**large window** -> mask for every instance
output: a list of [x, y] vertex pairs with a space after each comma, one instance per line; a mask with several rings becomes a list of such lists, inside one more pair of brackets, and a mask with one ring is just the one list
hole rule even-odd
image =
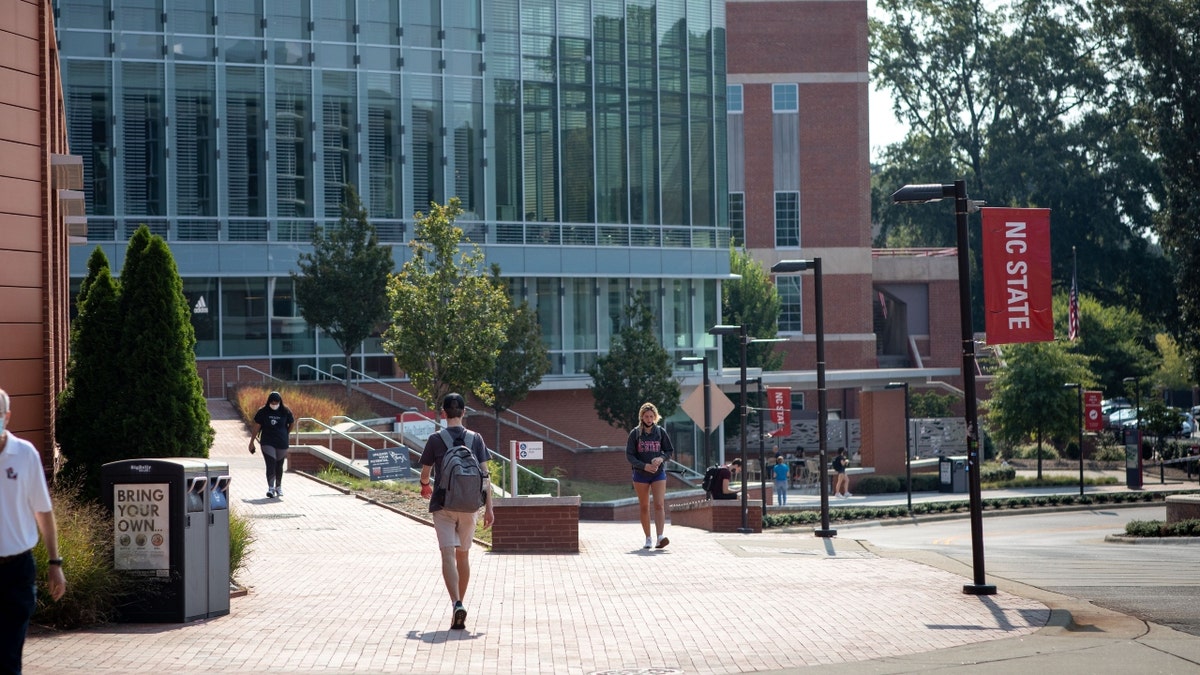
[[800, 226], [799, 191], [775, 192], [775, 247], [800, 247]]
[[802, 277], [794, 275], [783, 275], [776, 277], [776, 284], [781, 303], [778, 330], [782, 333], [803, 333], [802, 310]]
[[221, 309], [223, 356], [260, 356], [268, 353], [267, 280], [263, 278], [228, 278], [221, 281]]
[[729, 222], [731, 243], [738, 247], [745, 246], [745, 194], [741, 192], [729, 193], [728, 212], [728, 218]]

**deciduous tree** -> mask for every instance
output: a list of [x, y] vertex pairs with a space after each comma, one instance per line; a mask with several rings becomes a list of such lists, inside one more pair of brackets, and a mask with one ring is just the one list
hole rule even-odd
[[360, 346], [387, 318], [387, 283], [394, 266], [390, 247], [379, 245], [375, 229], [370, 223], [356, 191], [348, 187], [341, 217], [336, 227], [326, 231], [319, 226], [312, 232], [312, 253], [302, 253], [298, 260], [299, 272], [292, 273], [300, 313], [309, 324], [318, 327], [332, 338], [342, 351], [345, 361], [347, 395], [351, 387], [352, 355]]
[[613, 340], [608, 353], [600, 357], [587, 371], [593, 381], [590, 386], [595, 400], [595, 407], [600, 418], [611, 425], [627, 431], [639, 425], [638, 410], [642, 403], [653, 402], [663, 417], [668, 417], [677, 409], [680, 398], [680, 387], [673, 375], [673, 365], [669, 354], [660, 342], [655, 331], [654, 317], [647, 305], [641, 299], [635, 299], [626, 310], [626, 322]]
[[463, 230], [455, 225], [455, 220], [462, 212], [460, 200], [453, 198], [445, 205], [432, 204], [429, 214], [417, 214], [414, 238], [408, 243], [413, 255], [388, 282], [388, 294], [391, 322], [384, 335], [384, 346], [395, 358], [429, 408], [435, 409], [443, 396], [451, 391], [472, 392], [490, 406], [493, 389], [488, 381], [493, 372], [495, 359], [503, 344], [511, 313], [511, 304], [505, 292], [489, 278], [484, 267], [484, 255], [477, 245], [466, 242]]

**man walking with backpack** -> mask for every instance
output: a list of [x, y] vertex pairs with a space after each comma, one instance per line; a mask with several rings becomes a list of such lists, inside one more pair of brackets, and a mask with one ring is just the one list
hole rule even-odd
[[489, 454], [482, 436], [464, 427], [465, 400], [461, 394], [451, 393], [445, 396], [442, 402], [447, 428], [429, 437], [420, 459], [422, 469], [420, 480], [422, 497], [430, 499], [430, 509], [441, 554], [442, 575], [453, 605], [451, 630], [464, 630], [467, 612], [463, 604], [470, 577], [469, 551], [474, 535], [479, 508], [484, 507], [484, 526], [491, 526], [494, 520], [491, 484], [487, 470]]

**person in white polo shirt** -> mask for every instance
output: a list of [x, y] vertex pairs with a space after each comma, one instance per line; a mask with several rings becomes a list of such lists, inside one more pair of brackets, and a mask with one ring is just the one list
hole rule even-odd
[[32, 444], [12, 434], [7, 428], [11, 417], [10, 397], [0, 388], [0, 673], [20, 673], [23, 647], [28, 627], [36, 606], [36, 570], [32, 551], [41, 532], [49, 558], [48, 582], [51, 597], [57, 600], [65, 593], [66, 582], [59, 556], [56, 523], [40, 456]]

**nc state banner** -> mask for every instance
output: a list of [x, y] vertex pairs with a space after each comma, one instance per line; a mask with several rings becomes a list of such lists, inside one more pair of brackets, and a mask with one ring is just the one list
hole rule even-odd
[[1054, 337], [1052, 299], [1049, 209], [982, 208], [983, 235], [982, 242], [987, 343], [1004, 344], [1053, 341]]
[[791, 432], [791, 389], [786, 387], [767, 387], [766, 390], [771, 421], [780, 427], [768, 435], [776, 437], [790, 436]]

